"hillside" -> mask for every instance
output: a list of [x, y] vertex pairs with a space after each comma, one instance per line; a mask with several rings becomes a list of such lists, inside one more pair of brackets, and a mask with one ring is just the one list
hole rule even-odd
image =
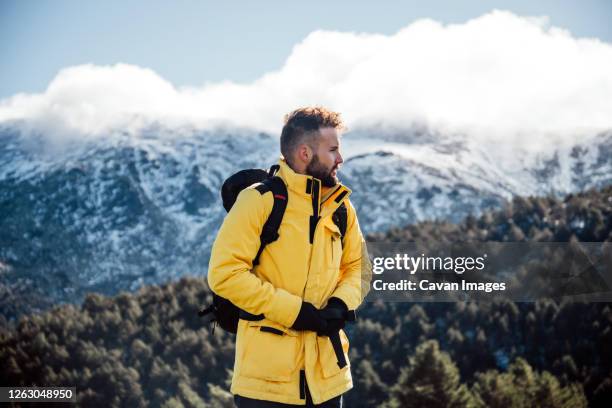
[[[61, 302], [80, 303], [90, 291], [114, 296], [122, 291], [134, 291], [143, 285], [160, 284], [187, 276], [205, 276], [212, 242], [225, 214], [220, 201], [220, 187], [225, 178], [240, 169], [271, 166], [278, 158], [278, 139], [269, 134], [241, 129], [220, 129], [205, 131], [189, 128], [165, 128], [157, 123], [134, 135], [118, 132], [99, 137], [61, 143], [44, 134], [29, 137], [9, 125], [0, 127], [0, 314], [10, 319], [25, 313], [37, 312]], [[577, 191], [606, 186], [612, 183], [612, 132], [605, 132], [565, 145], [551, 145], [542, 150], [530, 150], [521, 145], [486, 146], [467, 135], [451, 135], [407, 129], [388, 134], [381, 129], [374, 128], [346, 134], [343, 139], [344, 164], [339, 176], [353, 191], [351, 198], [360, 215], [360, 225], [365, 232], [386, 231], [393, 226], [416, 225], [429, 220], [460, 222], [469, 214], [476, 215], [499, 208], [514, 197], [548, 194], [556, 199]], [[547, 221], [542, 219], [537, 225], [543, 228]]]
[[[560, 303], [544, 299], [534, 303], [384, 303], [364, 304], [358, 323], [348, 329], [355, 388], [347, 394], [346, 403], [348, 407], [393, 406], [532, 406], [538, 401], [552, 407], [586, 406], [603, 407], [612, 399], [612, 305], [604, 303]], [[221, 331], [210, 334], [196, 316], [197, 309], [211, 300], [203, 278], [185, 278], [171, 284], [144, 287], [134, 294], [124, 293], [112, 298], [90, 293], [81, 306], [63, 305], [41, 314], [25, 317], [15, 324], [3, 323], [0, 335], [0, 362], [2, 383], [16, 385], [77, 385], [82, 406], [232, 406], [226, 385], [233, 360], [233, 339]], [[378, 240], [550, 240], [610, 241], [612, 236], [612, 187], [567, 196], [563, 201], [552, 197], [516, 199], [507, 209], [468, 218], [457, 225], [446, 222], [426, 222], [369, 237]]]

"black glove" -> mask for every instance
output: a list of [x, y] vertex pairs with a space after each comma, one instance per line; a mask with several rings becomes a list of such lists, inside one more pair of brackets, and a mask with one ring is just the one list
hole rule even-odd
[[328, 300], [327, 306], [320, 311], [321, 316], [326, 319], [327, 325], [325, 329], [317, 331], [318, 336], [330, 336], [330, 334], [339, 332], [339, 330], [344, 328], [346, 323], [347, 317], [348, 307], [340, 298], [333, 297]]
[[321, 317], [320, 312], [315, 306], [310, 303], [306, 302], [302, 302], [301, 308], [297, 317], [291, 328], [297, 330], [307, 330], [319, 332], [320, 331], [325, 331], [327, 327], [327, 321]]

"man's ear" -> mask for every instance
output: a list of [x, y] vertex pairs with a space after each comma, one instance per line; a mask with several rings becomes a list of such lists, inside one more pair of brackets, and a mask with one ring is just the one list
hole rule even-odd
[[312, 149], [306, 144], [300, 144], [297, 150], [297, 155], [299, 160], [306, 164], [309, 163], [313, 155]]

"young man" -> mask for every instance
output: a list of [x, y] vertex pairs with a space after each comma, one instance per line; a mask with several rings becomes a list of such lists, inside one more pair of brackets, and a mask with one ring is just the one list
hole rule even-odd
[[[301, 405], [321, 407], [341, 407], [343, 393], [353, 387], [349, 364], [341, 368], [329, 336], [339, 331], [344, 357], [348, 362], [348, 339], [342, 330], [346, 321], [342, 318], [326, 320], [324, 311], [334, 310], [345, 316], [361, 304], [369, 289], [371, 268], [354, 208], [349, 200], [350, 190], [338, 182], [337, 171], [342, 162], [339, 134], [343, 127], [340, 115], [320, 107], [305, 107], [286, 115], [280, 141], [282, 156], [277, 174], [287, 186], [288, 202], [278, 233], [279, 238], [265, 247], [256, 266], [252, 264], [259, 248], [262, 228], [271, 211], [274, 200], [272, 191], [259, 192], [256, 184], [242, 191], [224, 221], [213, 245], [207, 281], [212, 290], [252, 315], [264, 314], [262, 320], [239, 320], [236, 342], [235, 362], [231, 389], [238, 407], [281, 407], [291, 405]], [[347, 208], [346, 231], [343, 238], [331, 215], [343, 204]]]

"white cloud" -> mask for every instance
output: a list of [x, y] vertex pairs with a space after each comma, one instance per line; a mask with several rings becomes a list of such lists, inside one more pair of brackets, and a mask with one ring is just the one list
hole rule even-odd
[[432, 20], [418, 20], [391, 36], [323, 31], [313, 32], [295, 47], [283, 66], [249, 84], [226, 82], [206, 85], [199, 88], [177, 88], [149, 69], [123, 64], [108, 66], [81, 65], [61, 70], [43, 94], [19, 94], [0, 102], [0, 121], [23, 120], [29, 128], [42, 132], [72, 133], [80, 135], [99, 135], [111, 129], [135, 129], [151, 120], [171, 126], [186, 124], [204, 128], [224, 123], [279, 133], [283, 115], [296, 107], [309, 104], [322, 104], [341, 112], [351, 128], [381, 124], [395, 128], [419, 123], [443, 132], [461, 132], [493, 140], [533, 141], [539, 137], [543, 143], [550, 142], [550, 134], [566, 140], [612, 128], [612, 45], [595, 39], [577, 39], [565, 30], [549, 26], [546, 19], [519, 17], [509, 12], [495, 11], [461, 24], [443, 25]]

